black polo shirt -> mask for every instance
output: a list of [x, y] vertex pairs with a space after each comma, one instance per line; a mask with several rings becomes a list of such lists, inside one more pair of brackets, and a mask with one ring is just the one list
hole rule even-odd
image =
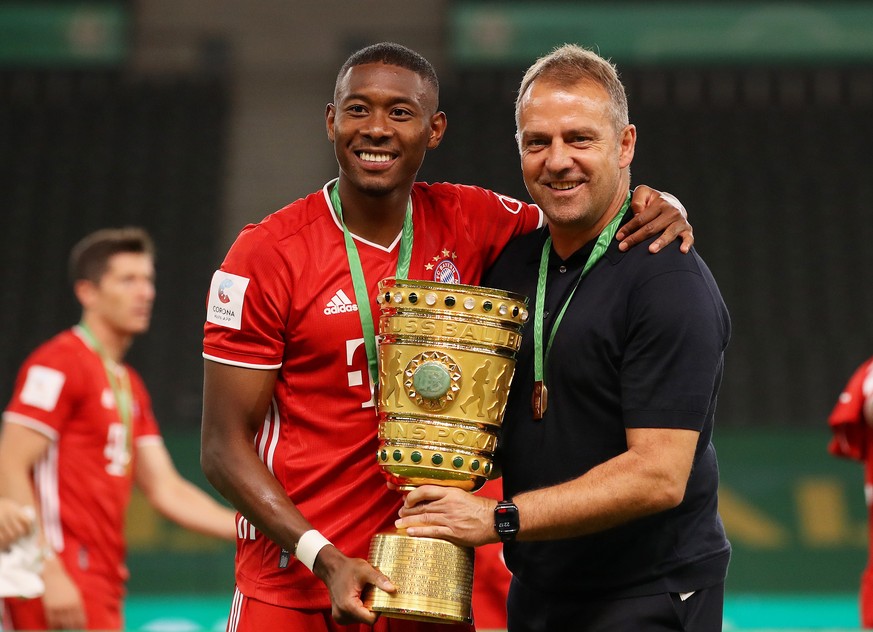
[[[716, 400], [723, 369], [723, 354], [730, 335], [729, 315], [711, 273], [697, 253], [682, 254], [676, 241], [652, 256], [645, 242], [622, 254], [615, 240], [579, 285], [560, 324], [545, 366], [549, 405], [542, 420], [533, 420], [531, 405], [533, 382], [533, 321], [539, 262], [547, 228], [512, 241], [486, 277], [484, 284], [529, 296], [531, 315], [524, 332], [499, 444], [506, 497], [577, 478], [593, 467], [627, 450], [625, 428], [677, 428], [701, 431], [685, 499], [678, 507], [588, 536], [554, 541], [506, 543], [505, 554], [510, 571], [523, 583], [547, 592], [620, 596], [692, 591], [717, 584], [725, 578], [730, 550], [717, 509], [718, 474], [716, 456], [711, 441]], [[556, 315], [570, 293], [594, 245], [594, 239], [564, 261], [552, 251], [549, 259], [543, 337], [547, 341]], [[633, 217], [629, 210], [622, 222]]]

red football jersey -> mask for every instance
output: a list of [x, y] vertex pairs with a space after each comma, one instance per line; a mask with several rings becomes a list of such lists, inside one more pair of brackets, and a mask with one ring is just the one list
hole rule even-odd
[[[261, 457], [308, 520], [347, 555], [366, 558], [370, 541], [375, 532], [393, 530], [401, 495], [388, 489], [376, 461], [377, 421], [360, 320], [341, 226], [331, 206], [328, 183], [322, 190], [297, 201], [242, 231], [213, 280], [209, 295], [203, 354], [206, 359], [249, 368], [279, 369], [272, 406], [255, 443]], [[540, 208], [476, 187], [415, 183], [412, 192], [414, 234], [409, 278], [475, 284], [510, 239], [542, 225]], [[329, 608], [327, 588], [293, 557], [287, 568], [280, 568], [280, 549], [238, 515], [237, 584], [242, 594], [268, 603], [297, 608]], [[388, 249], [355, 237], [375, 319], [379, 313], [375, 298], [379, 281], [396, 273], [400, 236]]]
[[[120, 597], [127, 576], [123, 531], [126, 511], [133, 482], [131, 444], [115, 403], [115, 398], [101, 358], [89, 345], [77, 326], [55, 336], [34, 351], [20, 369], [12, 399], [4, 414], [4, 422], [24, 425], [50, 438], [52, 442], [46, 454], [34, 468], [33, 477], [45, 538], [68, 564], [75, 564], [79, 569], [117, 580]], [[139, 375], [129, 366], [119, 365], [116, 370], [128, 373], [133, 399], [131, 426], [133, 443], [161, 440], [148, 393]]]
[[[869, 358], [853, 373], [840, 395], [827, 421], [832, 431], [832, 437], [828, 447], [829, 452], [834, 455], [868, 462], [868, 444], [873, 435], [863, 417], [863, 410], [866, 399], [873, 397], [873, 358]], [[867, 483], [873, 482], [869, 466], [866, 478]]]
[[868, 628], [873, 627], [873, 459], [871, 455], [873, 447], [873, 430], [864, 418], [863, 410], [866, 402], [873, 397], [873, 358], [870, 358], [855, 371], [844, 388], [828, 420], [833, 434], [828, 449], [832, 455], [864, 461], [864, 490], [868, 514], [868, 530], [869, 540], [867, 565], [862, 576], [860, 591], [860, 610], [862, 627]]

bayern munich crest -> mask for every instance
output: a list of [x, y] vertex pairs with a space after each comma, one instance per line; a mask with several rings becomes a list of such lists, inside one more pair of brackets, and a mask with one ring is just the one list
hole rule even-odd
[[460, 273], [458, 269], [452, 261], [448, 259], [444, 259], [437, 264], [434, 270], [434, 281], [442, 283], [453, 284], [460, 284]]

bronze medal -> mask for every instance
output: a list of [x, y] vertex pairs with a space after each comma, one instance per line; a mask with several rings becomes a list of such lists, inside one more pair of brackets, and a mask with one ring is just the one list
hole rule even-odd
[[548, 392], [545, 384], [541, 381], [535, 381], [532, 398], [532, 402], [533, 418], [537, 420], [541, 420], [547, 408], [548, 398]]

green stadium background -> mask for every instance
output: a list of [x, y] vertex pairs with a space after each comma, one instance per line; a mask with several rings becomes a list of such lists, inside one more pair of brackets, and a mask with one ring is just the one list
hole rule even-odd
[[[337, 69], [351, 50], [385, 38], [411, 45], [436, 63], [450, 128], [443, 145], [428, 157], [420, 178], [475, 183], [526, 199], [513, 138], [512, 102], [522, 71], [536, 56], [567, 40], [595, 47], [618, 63], [629, 92], [631, 118], [640, 128], [633, 180], [676, 193], [689, 210], [699, 249], [713, 270], [731, 311], [734, 329], [714, 434], [722, 472], [721, 509], [734, 550], [727, 586], [725, 629], [856, 629], [856, 592], [868, 550], [861, 466], [828, 457], [826, 418], [848, 376], [873, 350], [873, 157], [873, 2], [613, 2], [363, 1], [355, 12], [342, 0], [292, 3], [160, 0], [1, 2], [0, 6], [0, 273], [0, 332], [0, 399], [7, 402], [17, 366], [37, 343], [74, 322], [78, 314], [63, 272], [67, 251], [82, 235], [101, 226], [139, 224], [151, 230], [158, 245], [158, 297], [151, 332], [135, 344], [129, 359], [144, 375], [173, 456], [181, 472], [204, 487], [198, 445], [202, 368], [200, 345], [206, 288], [229, 243], [243, 225], [320, 186], [337, 172], [321, 121]], [[232, 546], [191, 535], [163, 521], [135, 495], [129, 523], [129, 628], [148, 630], [221, 630], [233, 587]]]

